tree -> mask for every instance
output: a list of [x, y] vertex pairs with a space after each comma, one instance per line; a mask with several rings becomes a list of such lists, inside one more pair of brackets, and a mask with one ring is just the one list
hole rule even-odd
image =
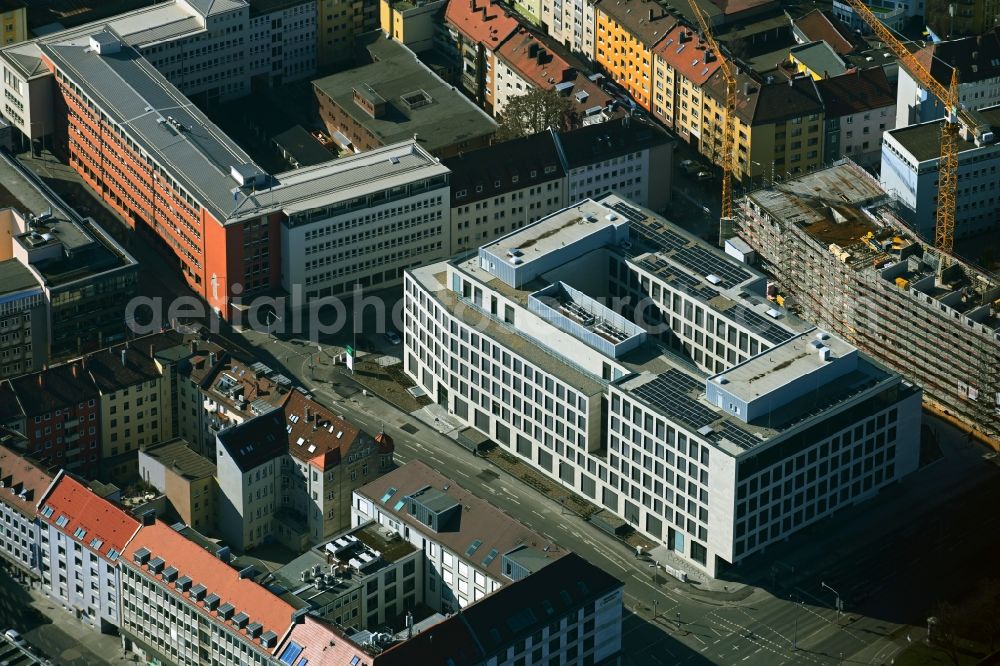
[[575, 124], [575, 115], [572, 104], [569, 99], [555, 92], [541, 89], [533, 89], [525, 94], [510, 99], [498, 118], [499, 122], [498, 138], [504, 141], [534, 134], [545, 130], [550, 127], [560, 130], [568, 129]]

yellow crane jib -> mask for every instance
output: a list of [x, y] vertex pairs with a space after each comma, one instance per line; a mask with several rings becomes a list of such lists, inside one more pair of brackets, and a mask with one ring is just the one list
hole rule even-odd
[[722, 187], [721, 218], [726, 219], [733, 219], [732, 196], [732, 173], [738, 169], [735, 159], [735, 118], [737, 83], [735, 67], [723, 54], [713, 35], [706, 19], [695, 0], [688, 0], [697, 19], [702, 35], [710, 49], [714, 52], [720, 63], [720, 68], [726, 83], [726, 96], [723, 114], [722, 145], [722, 154], [721, 165], [723, 170]]

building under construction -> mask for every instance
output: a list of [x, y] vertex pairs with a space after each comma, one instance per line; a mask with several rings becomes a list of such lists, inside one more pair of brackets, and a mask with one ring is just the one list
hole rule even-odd
[[939, 274], [940, 252], [914, 236], [895, 213], [895, 203], [869, 174], [848, 159], [831, 166], [748, 194], [739, 202], [736, 212], [737, 233], [757, 251], [763, 268], [777, 283], [768, 293], [820, 327], [831, 330], [924, 388], [924, 397], [931, 407], [956, 418], [1000, 448], [1000, 281], [950, 256]]

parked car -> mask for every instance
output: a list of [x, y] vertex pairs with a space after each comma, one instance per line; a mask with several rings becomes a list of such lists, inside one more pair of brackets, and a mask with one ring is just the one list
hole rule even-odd
[[388, 342], [393, 345], [397, 345], [401, 343], [401, 338], [399, 334], [395, 331], [390, 329], [385, 333], [385, 337]]
[[696, 180], [701, 181], [706, 181], [711, 180], [715, 177], [711, 172], [707, 171], [699, 171], [696, 175]]
[[7, 639], [8, 639], [15, 645], [19, 647], [26, 647], [27, 643], [23, 637], [16, 630], [12, 629], [7, 629], [4, 633]]

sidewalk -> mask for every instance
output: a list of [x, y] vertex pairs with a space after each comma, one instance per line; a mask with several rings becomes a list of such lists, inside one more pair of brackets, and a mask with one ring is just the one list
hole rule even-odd
[[[352, 376], [344, 366], [318, 366], [314, 376], [324, 384], [323, 390], [345, 398], [343, 390], [352, 384], [364, 386], [371, 393], [389, 404], [456, 442], [462, 428], [454, 427], [446, 413], [443, 421], [440, 407], [424, 398], [417, 402], [400, 383], [393, 382], [395, 378], [386, 374], [366, 372]], [[713, 579], [699, 571], [667, 549], [650, 541], [636, 531], [625, 538], [614, 536], [617, 541], [632, 551], [639, 545], [642, 549], [642, 559], [662, 568], [668, 573], [683, 571], [687, 574], [687, 582], [682, 582], [674, 575], [657, 576], [657, 585], [678, 591], [688, 596], [721, 603], [745, 600], [754, 592], [754, 588], [738, 582]], [[516, 478], [539, 493], [588, 521], [603, 510], [585, 498], [571, 491], [498, 446], [479, 456], [497, 468]], [[405, 395], [400, 402], [395, 399]]]
[[29, 642], [43, 650], [48, 658], [57, 664], [115, 665], [134, 664], [134, 659], [126, 658], [121, 646], [121, 638], [114, 636], [106, 635], [79, 620], [70, 612], [44, 593], [42, 589], [36, 585], [26, 590], [32, 599], [31, 605], [46, 617], [51, 620], [51, 624], [44, 624], [27, 633], [25, 637]]

